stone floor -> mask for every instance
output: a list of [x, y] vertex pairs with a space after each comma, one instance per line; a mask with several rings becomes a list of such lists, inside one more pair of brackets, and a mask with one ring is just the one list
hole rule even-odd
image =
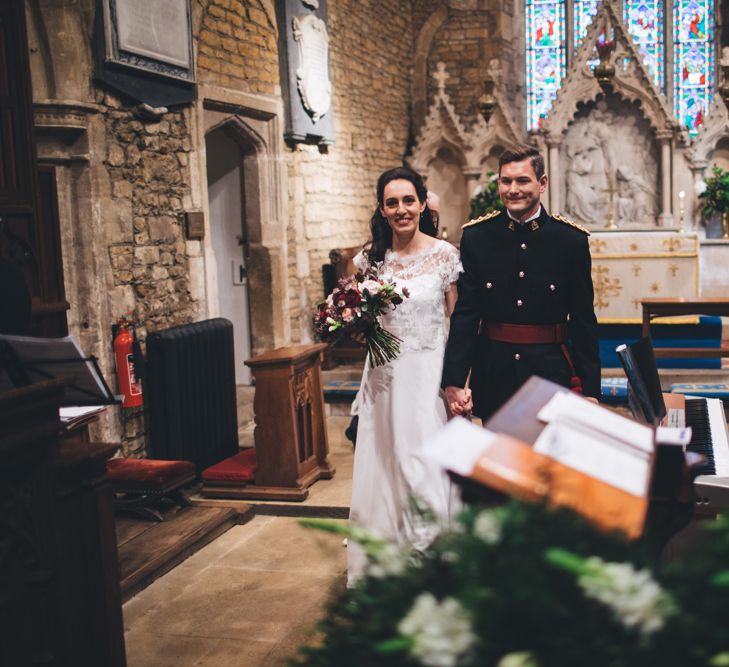
[[321, 515], [332, 516], [332, 508], [346, 510], [351, 488], [352, 448], [342, 433], [350, 420], [344, 416], [332, 416], [327, 419], [331, 460], [337, 471], [333, 479], [319, 481], [311, 487], [310, 497], [302, 503], [291, 503], [278, 512], [280, 504], [262, 503], [256, 516], [247, 524], [235, 526], [128, 601], [123, 607], [128, 667], [244, 667], [285, 665], [300, 645], [311, 638], [313, 625], [320, 616], [327, 598], [345, 585], [346, 551], [340, 537], [303, 528], [296, 517], [279, 514]]

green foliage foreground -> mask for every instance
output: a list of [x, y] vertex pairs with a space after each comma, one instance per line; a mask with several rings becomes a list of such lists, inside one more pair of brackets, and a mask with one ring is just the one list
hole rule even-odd
[[362, 543], [370, 558], [370, 574], [331, 603], [318, 628], [321, 635], [316, 646], [302, 649], [297, 663], [317, 666], [468, 665], [508, 667], [631, 666], [658, 666], [729, 665], [729, 523], [725, 518], [705, 522], [710, 535], [706, 545], [683, 559], [663, 566], [655, 562], [644, 545], [598, 532], [571, 512], [513, 502], [497, 509], [471, 508], [423, 554], [410, 554], [393, 545], [371, 537], [356, 528], [325, 521], [302, 521], [310, 527], [339, 532]]

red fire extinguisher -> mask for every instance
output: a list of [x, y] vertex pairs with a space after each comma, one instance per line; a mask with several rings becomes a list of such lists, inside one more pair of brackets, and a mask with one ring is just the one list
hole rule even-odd
[[119, 387], [119, 391], [123, 396], [122, 406], [126, 408], [137, 407], [143, 405], [142, 385], [135, 371], [133, 347], [134, 337], [130, 330], [131, 324], [126, 317], [121, 317], [118, 324], [118, 331], [113, 344], [115, 353]]

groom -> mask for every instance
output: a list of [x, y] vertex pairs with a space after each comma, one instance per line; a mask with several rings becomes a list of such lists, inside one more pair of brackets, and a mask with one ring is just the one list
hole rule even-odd
[[[560, 215], [550, 216], [539, 201], [547, 186], [543, 158], [534, 147], [519, 144], [510, 147], [500, 156], [498, 188], [506, 211], [490, 213], [464, 224], [460, 248], [464, 271], [458, 280], [458, 300], [451, 319], [450, 332], [445, 354], [442, 384], [452, 414], [474, 413], [485, 421], [533, 374], [571, 388], [596, 401], [600, 391], [597, 321], [594, 312], [588, 232]], [[470, 389], [466, 385], [470, 373]]]

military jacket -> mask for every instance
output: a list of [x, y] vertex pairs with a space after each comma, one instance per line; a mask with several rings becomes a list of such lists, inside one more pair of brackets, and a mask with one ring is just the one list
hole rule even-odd
[[570, 355], [586, 396], [600, 397], [600, 370], [597, 323], [594, 311], [588, 232], [560, 216], [552, 217], [541, 207], [539, 218], [521, 225], [511, 220], [505, 212], [485, 216], [464, 225], [460, 249], [464, 271], [458, 280], [458, 300], [451, 319], [450, 332], [445, 354], [442, 386], [464, 386], [470, 370], [475, 414], [486, 419], [497, 409], [533, 374], [569, 387], [572, 371], [560, 344], [514, 344], [489, 340], [485, 330], [486, 323], [537, 324], [568, 323]]

